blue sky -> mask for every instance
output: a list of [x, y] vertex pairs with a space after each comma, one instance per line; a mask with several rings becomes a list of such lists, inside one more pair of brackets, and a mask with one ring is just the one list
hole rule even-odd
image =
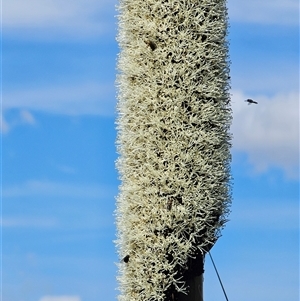
[[[1, 116], [2, 160], [2, 301], [77, 301], [116, 300], [117, 293], [116, 273], [117, 253], [113, 242], [115, 238], [114, 211], [119, 182], [114, 162], [117, 157], [115, 145], [115, 82], [118, 47], [116, 43], [116, 1], [108, 0], [2, 0], [2, 105]], [[233, 121], [232, 171], [234, 179], [232, 212], [228, 223], [212, 252], [230, 301], [297, 301], [299, 297], [299, 54], [299, 5], [297, 0], [229, 0], [231, 66]], [[225, 300], [209, 258], [206, 258], [205, 278], [205, 301]], [[243, 100], [249, 97], [260, 103], [249, 107]]]

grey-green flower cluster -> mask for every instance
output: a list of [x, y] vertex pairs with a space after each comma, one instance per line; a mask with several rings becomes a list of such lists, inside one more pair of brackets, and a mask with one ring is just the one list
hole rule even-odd
[[231, 136], [229, 132], [231, 121], [231, 114], [229, 88], [229, 69], [227, 35], [227, 13], [225, 0], [120, 0], [119, 9], [119, 31], [118, 40], [121, 51], [118, 60], [118, 135], [117, 142], [119, 157], [117, 162], [121, 183], [117, 200], [116, 218], [118, 231], [117, 244], [121, 260], [119, 264], [120, 301], [158, 301], [175, 300], [175, 294], [188, 292], [185, 279], [188, 263], [204, 255], [216, 242], [227, 218], [231, 201], [230, 149], [231, 145]]

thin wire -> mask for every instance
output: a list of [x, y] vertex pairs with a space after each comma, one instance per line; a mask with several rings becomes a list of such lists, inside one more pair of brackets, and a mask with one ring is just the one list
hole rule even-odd
[[[2, 181], [3, 175], [2, 177], [3, 169], [3, 151], [2, 153], [3, 147], [3, 136], [1, 132], [0, 134], [0, 149], [1, 153], [0, 158], [1, 165], [0, 170], [0, 224], [1, 222], [0, 229], [0, 244], [1, 242], [0, 251], [0, 300], [2, 300], [3, 294], [2, 284], [3, 280], [3, 271], [2, 273], [3, 267], [3, 231], [2, 227], [3, 223], [3, 216], [2, 209], [3, 211], [2, 196], [3, 195], [2, 188]], [[3, 5], [2, 0], [1, 0], [0, 7], [0, 15], [1, 19], [0, 24], [0, 119], [2, 115], [2, 119], [3, 117], [3, 94], [2, 90], [3, 74], [3, 23]], [[0, 131], [3, 130], [3, 128]], [[3, 126], [3, 122], [2, 125]]]
[[208, 252], [212, 262], [218, 278], [222, 288], [224, 294], [227, 301], [229, 301], [229, 300], [226, 293], [223, 285], [219, 274], [215, 264], [213, 260], [212, 256], [210, 252]]

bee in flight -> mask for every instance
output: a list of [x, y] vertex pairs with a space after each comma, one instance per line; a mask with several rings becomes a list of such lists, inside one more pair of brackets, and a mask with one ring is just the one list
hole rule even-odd
[[249, 105], [252, 104], [257, 104], [259, 103], [251, 99], [246, 99], [248, 100], [245, 100], [246, 103], [247, 101]]

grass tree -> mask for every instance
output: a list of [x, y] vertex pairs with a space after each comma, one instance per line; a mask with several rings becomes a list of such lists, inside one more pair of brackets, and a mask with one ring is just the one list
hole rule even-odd
[[117, 244], [121, 260], [119, 266], [120, 301], [160, 301], [193, 300], [183, 296], [191, 296], [193, 288], [190, 280], [202, 275], [204, 257], [218, 239], [226, 221], [231, 201], [230, 176], [230, 156], [231, 136], [229, 132], [231, 121], [231, 114], [229, 88], [229, 69], [227, 35], [227, 13], [225, 0], [119, 0], [119, 27], [118, 42], [121, 49], [118, 60], [118, 135], [117, 142], [119, 157], [117, 164], [121, 181], [117, 203], [116, 217], [118, 231]]

